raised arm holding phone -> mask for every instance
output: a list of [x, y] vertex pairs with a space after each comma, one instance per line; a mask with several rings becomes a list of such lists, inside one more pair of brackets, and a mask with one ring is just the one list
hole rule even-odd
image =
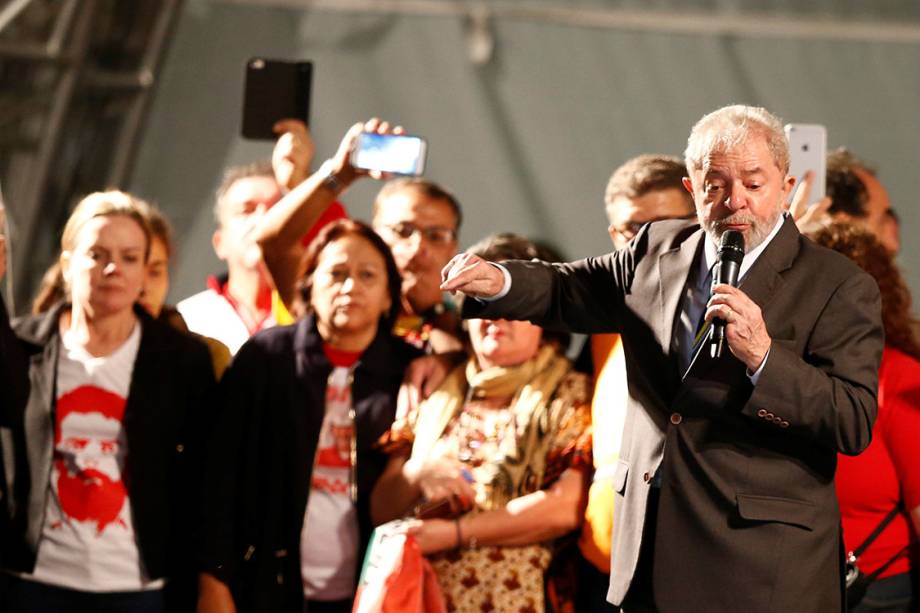
[[381, 179], [386, 177], [381, 171], [358, 169], [349, 161], [357, 139], [365, 131], [379, 134], [402, 133], [402, 127], [391, 127], [388, 122], [373, 118], [366, 122], [353, 124], [345, 134], [335, 154], [316, 171], [297, 184], [269, 210], [255, 229], [255, 238], [262, 249], [264, 259], [282, 301], [290, 309], [295, 307], [295, 282], [300, 261], [306, 249], [301, 240], [320, 219], [326, 209], [356, 180], [364, 176]]

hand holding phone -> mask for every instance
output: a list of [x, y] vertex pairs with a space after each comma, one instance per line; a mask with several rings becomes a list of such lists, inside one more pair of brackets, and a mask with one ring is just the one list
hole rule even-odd
[[788, 201], [791, 203], [794, 196], [801, 189], [806, 172], [812, 171], [809, 183], [812, 191], [807, 199], [809, 205], [824, 199], [826, 187], [826, 129], [823, 125], [813, 124], [786, 124], [785, 130], [789, 143], [790, 162], [789, 175], [794, 176], [797, 182], [796, 190], [790, 194]]
[[278, 184], [288, 191], [292, 189], [306, 178], [315, 152], [315, 144], [306, 126], [302, 121], [294, 119], [285, 119], [275, 123], [274, 130], [279, 136], [272, 153], [272, 167]]
[[274, 126], [282, 119], [298, 119], [308, 126], [313, 65], [308, 61], [286, 61], [261, 58], [252, 58], [247, 62], [246, 69], [242, 123], [242, 134], [245, 138], [263, 140], [275, 140], [278, 135]]
[[[368, 135], [375, 136], [406, 136], [402, 126], [392, 126], [389, 122], [376, 118], [371, 118], [365, 122], [352, 125], [344, 135], [335, 154], [322, 165], [321, 171], [333, 176], [342, 189], [346, 188], [358, 178], [366, 175], [378, 180], [385, 179], [391, 174], [398, 174], [388, 169], [390, 165], [380, 164], [386, 168], [374, 168], [377, 164], [368, 163], [365, 156], [359, 153], [362, 149], [359, 142]], [[422, 170], [424, 166], [424, 144], [421, 155], [421, 168], [416, 161], [414, 166]]]
[[351, 153], [350, 162], [355, 168], [384, 173], [411, 176], [418, 176], [424, 173], [427, 145], [423, 138], [411, 135], [365, 131], [358, 135], [354, 148]]

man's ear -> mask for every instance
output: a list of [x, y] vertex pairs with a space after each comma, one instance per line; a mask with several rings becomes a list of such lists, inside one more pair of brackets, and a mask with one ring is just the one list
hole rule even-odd
[[608, 227], [607, 229], [608, 233], [615, 248], [617, 243], [616, 239], [617, 233], [615, 229], [614, 224], [611, 223]]
[[793, 194], [797, 181], [796, 177], [793, 175], [789, 175], [785, 177], [783, 185], [783, 202], [784, 206], [789, 202], [791, 194]]
[[222, 243], [222, 233], [220, 228], [217, 228], [212, 235], [212, 246], [217, 257], [221, 260], [225, 260], [227, 258], [223, 252]]
[[693, 195], [694, 191], [691, 179], [688, 177], [683, 177], [681, 181], [686, 191]]

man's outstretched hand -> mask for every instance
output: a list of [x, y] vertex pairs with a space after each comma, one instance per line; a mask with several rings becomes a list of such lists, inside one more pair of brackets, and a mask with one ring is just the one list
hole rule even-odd
[[455, 255], [442, 270], [441, 274], [442, 278], [441, 289], [455, 294], [459, 292], [474, 298], [492, 298], [501, 292], [504, 286], [504, 276], [501, 270], [480, 257], [467, 253]]

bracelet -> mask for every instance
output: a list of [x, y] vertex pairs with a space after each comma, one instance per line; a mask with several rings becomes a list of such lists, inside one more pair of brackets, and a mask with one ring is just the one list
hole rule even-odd
[[317, 172], [323, 176], [322, 185], [328, 188], [336, 197], [345, 187], [333, 171], [333, 160], [329, 159], [323, 163]]
[[475, 549], [478, 545], [478, 539], [474, 536], [470, 536], [468, 541], [464, 542], [460, 521], [460, 518], [455, 519], [456, 541], [455, 549], [458, 549], [462, 547], [469, 549]]

